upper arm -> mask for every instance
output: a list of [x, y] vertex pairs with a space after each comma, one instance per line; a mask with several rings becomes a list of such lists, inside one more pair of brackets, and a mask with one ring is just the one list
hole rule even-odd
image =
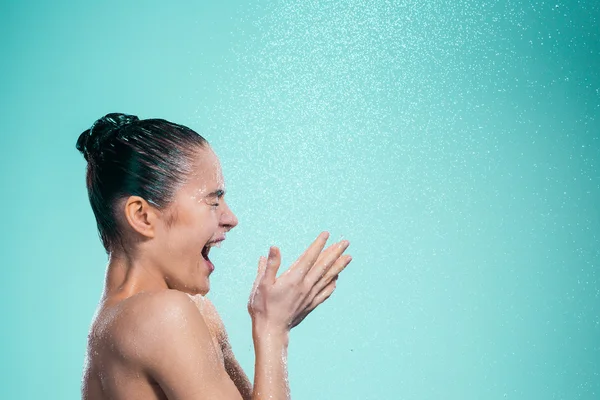
[[229, 343], [227, 343], [223, 349], [225, 368], [228, 374], [242, 396], [243, 400], [250, 400], [252, 395], [252, 385], [250, 381], [235, 357]]
[[160, 385], [169, 400], [197, 400], [212, 399], [241, 400], [240, 394], [219, 361], [208, 328], [193, 302], [183, 293], [172, 291], [166, 291], [154, 296], [135, 316], [139, 330], [131, 340], [135, 350], [132, 356], [138, 359], [143, 370]]
[[244, 400], [250, 400], [252, 393], [252, 385], [233, 353], [224, 324], [216, 308], [212, 302], [208, 297], [196, 297], [193, 298], [201, 313], [208, 328], [217, 339], [221, 348], [223, 356], [225, 370], [237, 388]]

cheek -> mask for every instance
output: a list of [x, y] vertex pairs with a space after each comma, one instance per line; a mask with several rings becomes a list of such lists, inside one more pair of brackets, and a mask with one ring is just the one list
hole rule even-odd
[[210, 226], [211, 227], [218, 223], [219, 219], [220, 211], [218, 207], [217, 208], [213, 207], [210, 207], [206, 212], [201, 215], [199, 221], [199, 225], [201, 225], [204, 227]]
[[180, 252], [184, 251], [184, 253], [193, 248], [198, 247], [198, 229], [189, 221], [185, 221], [179, 220], [177, 223], [170, 227], [167, 233], [168, 237], [168, 241], [171, 249], [175, 249]]
[[187, 230], [188, 240], [198, 245], [202, 246], [214, 233], [218, 225], [218, 214], [209, 209], [202, 213], [198, 213], [194, 218], [187, 226]]

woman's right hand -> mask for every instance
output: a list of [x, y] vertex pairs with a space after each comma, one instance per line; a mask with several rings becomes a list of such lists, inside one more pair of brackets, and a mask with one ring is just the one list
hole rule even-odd
[[286, 333], [292, 328], [300, 323], [309, 313], [331, 295], [335, 288], [338, 275], [349, 263], [352, 258], [348, 255], [342, 255], [350, 243], [346, 240], [335, 243], [323, 251], [326, 242], [329, 236], [328, 232], [323, 232], [317, 238], [288, 270], [283, 273], [279, 278], [276, 277], [281, 261], [281, 257], [278, 247], [270, 247], [268, 258], [260, 257], [258, 273], [248, 304], [248, 310], [252, 318], [253, 326], [261, 331], [265, 330], [269, 332]]

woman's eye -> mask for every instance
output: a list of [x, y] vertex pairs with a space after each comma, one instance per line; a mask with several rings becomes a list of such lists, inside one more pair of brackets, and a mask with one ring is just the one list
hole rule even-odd
[[219, 203], [214, 203], [210, 205], [213, 207], [217, 207], [221, 204]]

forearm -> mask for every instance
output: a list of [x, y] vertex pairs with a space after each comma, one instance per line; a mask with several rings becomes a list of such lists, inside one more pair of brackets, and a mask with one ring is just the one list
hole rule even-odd
[[287, 354], [289, 338], [289, 332], [274, 334], [276, 333], [258, 332], [255, 328], [253, 332], [255, 352], [255, 369], [254, 384], [252, 400], [290, 400], [290, 395], [287, 367]]

